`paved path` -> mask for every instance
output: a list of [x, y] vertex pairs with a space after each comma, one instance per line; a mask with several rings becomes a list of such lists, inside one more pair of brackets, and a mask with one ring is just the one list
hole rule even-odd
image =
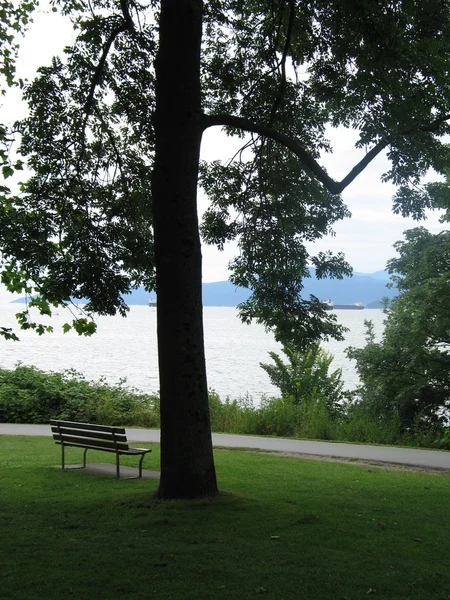
[[[428, 468], [450, 470], [450, 452], [445, 452], [394, 447], [376, 446], [314, 441], [224, 434], [213, 434], [213, 445], [221, 447], [246, 448], [259, 449], [269, 451], [351, 459], [359, 459], [407, 465]], [[22, 425], [0, 424], [0, 435], [51, 436], [50, 427], [45, 425]], [[126, 427], [128, 439], [134, 442], [150, 442], [159, 443], [160, 435], [159, 430], [143, 429], [135, 429]]]

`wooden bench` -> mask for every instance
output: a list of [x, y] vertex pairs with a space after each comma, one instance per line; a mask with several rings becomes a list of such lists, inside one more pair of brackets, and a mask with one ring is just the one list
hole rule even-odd
[[145, 454], [152, 451], [150, 449], [136, 448], [130, 448], [128, 444], [125, 428], [84, 423], [56, 420], [50, 420], [51, 428], [55, 442], [61, 445], [62, 451], [62, 469], [65, 469], [65, 446], [84, 448], [83, 461], [83, 466], [77, 468], [86, 468], [86, 454], [89, 449], [99, 450], [116, 454], [116, 473], [118, 479], [120, 476], [120, 464], [119, 459], [120, 455], [133, 455], [140, 456], [139, 467], [139, 478], [142, 478], [142, 464]]

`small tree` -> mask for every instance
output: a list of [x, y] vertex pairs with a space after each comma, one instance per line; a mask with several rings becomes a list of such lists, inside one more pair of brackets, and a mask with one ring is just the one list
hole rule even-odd
[[356, 361], [356, 367], [362, 382], [358, 392], [362, 405], [366, 407], [370, 414], [381, 419], [389, 419], [395, 413], [403, 430], [418, 424], [425, 426], [438, 425], [446, 420], [450, 406], [450, 230], [434, 235], [423, 228], [416, 228], [405, 232], [405, 240], [394, 245], [400, 256], [389, 261], [388, 266], [392, 278], [401, 293], [385, 311], [387, 316], [384, 333], [380, 342], [376, 342], [370, 322], [366, 322], [367, 330], [367, 344], [363, 349], [350, 348], [347, 355]]
[[289, 363], [284, 363], [281, 357], [275, 352], [268, 353], [275, 364], [260, 363], [261, 367], [266, 371], [273, 385], [279, 388], [283, 397], [291, 397], [294, 404], [323, 402], [331, 415], [335, 415], [344, 396], [342, 377], [342, 370], [338, 369], [330, 373], [329, 370], [334, 357], [326, 351], [317, 343], [304, 350], [283, 346], [282, 351], [288, 359]]

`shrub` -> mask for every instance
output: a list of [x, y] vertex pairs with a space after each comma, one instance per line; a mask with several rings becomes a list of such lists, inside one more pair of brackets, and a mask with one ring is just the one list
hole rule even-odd
[[238, 433], [242, 434], [251, 433], [255, 433], [254, 428], [255, 414], [256, 408], [251, 397], [247, 395], [233, 400], [227, 396], [223, 402], [216, 392], [212, 390], [209, 393], [209, 401], [211, 424], [212, 431], [217, 432]]
[[157, 396], [144, 394], [126, 387], [126, 382], [122, 381], [116, 386], [108, 386], [103, 379], [95, 383], [86, 381], [83, 376], [73, 371], [67, 371], [63, 373], [47, 373], [33, 367], [20, 365], [13, 370], [0, 369], [0, 421], [12, 423], [48, 423], [51, 418], [55, 418], [112, 425], [137, 425], [149, 427], [159, 427], [159, 400]]
[[340, 425], [338, 432], [338, 437], [342, 440], [363, 443], [376, 443], [393, 445], [400, 442], [401, 436], [398, 416], [395, 412], [391, 412], [388, 418], [376, 418], [369, 412], [364, 404], [355, 404], [348, 407], [346, 415]]
[[254, 433], [261, 435], [269, 435], [285, 437], [294, 436], [298, 422], [298, 406], [294, 405], [291, 398], [272, 398], [263, 397], [259, 407], [256, 411], [255, 420], [255, 429]]
[[336, 439], [339, 422], [336, 418], [336, 414], [330, 411], [329, 406], [322, 400], [317, 401], [313, 400], [308, 400], [299, 405], [299, 424], [296, 433], [297, 437], [313, 439], [329, 440]]
[[272, 384], [280, 389], [282, 397], [291, 399], [292, 404], [317, 403], [326, 408], [331, 416], [338, 416], [341, 411], [341, 404], [345, 396], [343, 389], [342, 372], [341, 368], [330, 373], [330, 367], [334, 357], [322, 348], [318, 342], [306, 349], [301, 349], [285, 346], [281, 349], [288, 359], [288, 363], [284, 363], [278, 354], [271, 352], [269, 354], [275, 364], [260, 363], [260, 365], [268, 374]]
[[[450, 427], [425, 427], [422, 419], [418, 418], [414, 426], [406, 431], [401, 431], [398, 415], [394, 411], [386, 418], [374, 417], [363, 403], [343, 404], [338, 415], [331, 413], [327, 404], [316, 397], [294, 404], [291, 397], [263, 397], [258, 407], [248, 395], [235, 399], [226, 398], [222, 401], [216, 392], [210, 390], [209, 397], [212, 431], [239, 434], [350, 441], [364, 443], [401, 444], [450, 449]], [[46, 373], [33, 367], [20, 365], [14, 370], [0, 369], [0, 422], [13, 423], [47, 423], [52, 418], [116, 425], [156, 428], [160, 426], [159, 398], [155, 395], [147, 395], [127, 387], [125, 380], [114, 386], [107, 385], [103, 379], [95, 383], [87, 381], [79, 374], [73, 371], [61, 373]]]
[[450, 450], [450, 427], [446, 427], [440, 434], [436, 439], [434, 445], [438, 448], [440, 448]]

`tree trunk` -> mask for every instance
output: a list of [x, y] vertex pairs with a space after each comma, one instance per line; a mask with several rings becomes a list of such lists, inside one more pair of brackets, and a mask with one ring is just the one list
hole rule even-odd
[[154, 118], [156, 149], [152, 186], [157, 296], [157, 319], [161, 407], [161, 477], [158, 496], [162, 498], [191, 498], [218, 494], [212, 449], [204, 351], [201, 279], [201, 251], [197, 211], [197, 187], [200, 146], [203, 132], [200, 87], [200, 51], [202, 31], [202, 0], [162, 0], [159, 25], [160, 43], [156, 63], [156, 108]]

